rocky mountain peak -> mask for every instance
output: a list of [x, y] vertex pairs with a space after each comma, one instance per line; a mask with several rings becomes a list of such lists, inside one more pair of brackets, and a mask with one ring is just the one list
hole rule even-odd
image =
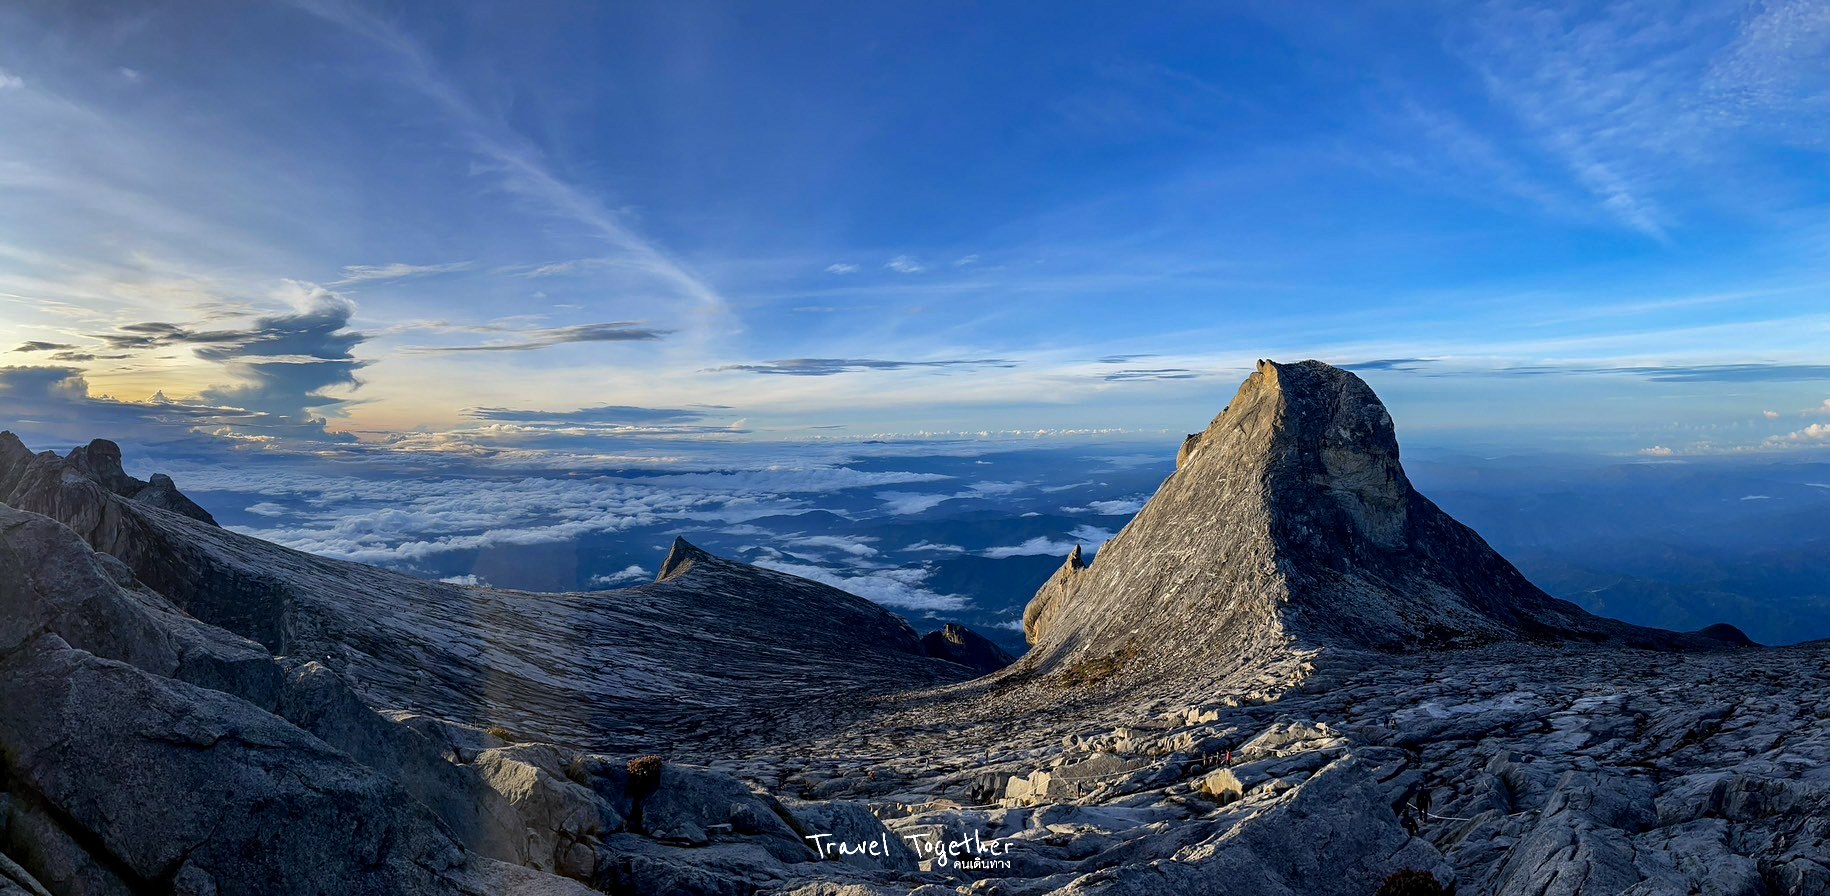
[[86, 445], [72, 449], [66, 458], [71, 467], [94, 479], [119, 495], [138, 490], [147, 484], [127, 475], [123, 468], [121, 450], [117, 443], [106, 439], [95, 439]]
[[1393, 421], [1375, 393], [1355, 374], [1314, 360], [1288, 364], [1260, 361], [1222, 413], [1180, 447], [1177, 469], [1130, 524], [1084, 566], [1076, 551], [1025, 608], [1025, 629], [1035, 649], [1021, 666], [1032, 671], [1133, 668], [1142, 680], [1167, 670], [1229, 669], [1311, 648], [1399, 651], [1521, 640], [1613, 641], [1653, 647], [1722, 646], [1723, 639], [1645, 629], [1597, 617], [1537, 589], [1475, 534], [1415, 491], [1402, 467]]
[[[120, 445], [107, 439], [95, 439], [61, 457], [50, 451], [35, 456], [12, 432], [0, 432], [0, 500], [42, 512], [50, 506], [33, 506], [33, 502], [54, 502], [66, 506], [66, 515], [104, 520], [103, 505], [111, 494], [215, 526], [214, 516], [179, 491], [170, 476], [156, 473], [148, 483], [124, 472]], [[86, 508], [78, 513], [74, 507]]]
[[922, 636], [921, 645], [925, 655], [959, 664], [982, 674], [994, 672], [1013, 663], [1015, 659], [994, 643], [963, 625], [947, 622], [942, 628]]
[[656, 583], [664, 582], [688, 571], [695, 562], [708, 559], [711, 555], [686, 541], [683, 537], [676, 537], [657, 574]]

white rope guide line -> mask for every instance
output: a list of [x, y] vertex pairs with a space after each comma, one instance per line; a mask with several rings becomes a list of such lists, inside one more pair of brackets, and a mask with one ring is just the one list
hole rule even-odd
[[[1479, 818], [1467, 818], [1436, 815], [1420, 808], [1413, 803], [1407, 802], [1408, 807], [1427, 817], [1438, 820], [1469, 822], [1484, 820]], [[1521, 810], [1523, 811], [1497, 816], [1501, 818], [1511, 818], [1523, 815], [1531, 814], [1531, 810]]]

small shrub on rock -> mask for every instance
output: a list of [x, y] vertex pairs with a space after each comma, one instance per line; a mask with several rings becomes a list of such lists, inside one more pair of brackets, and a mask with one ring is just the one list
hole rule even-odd
[[629, 760], [626, 767], [628, 774], [628, 786], [630, 795], [634, 798], [639, 799], [652, 794], [658, 786], [661, 772], [665, 764], [664, 758], [657, 755], [646, 755]]
[[1430, 872], [1412, 869], [1397, 872], [1387, 877], [1375, 896], [1452, 896], [1453, 890], [1442, 886]]

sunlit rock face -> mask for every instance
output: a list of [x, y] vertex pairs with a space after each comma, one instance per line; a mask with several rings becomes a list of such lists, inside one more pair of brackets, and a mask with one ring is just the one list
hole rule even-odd
[[1284, 364], [1263, 361], [1206, 430], [1185, 440], [1175, 472], [1137, 516], [1085, 566], [1076, 555], [1039, 591], [1026, 612], [1026, 633], [1034, 648], [1024, 668], [1048, 672], [1116, 656], [1119, 676], [1156, 680], [1193, 666], [1237, 668], [1289, 651], [1326, 648], [1395, 651], [1469, 646], [1498, 641], [1597, 641], [1658, 647], [1713, 646], [1715, 639], [1635, 627], [1598, 617], [1540, 591], [1479, 538], [1415, 491], [1404, 473], [1392, 420], [1372, 390], [1355, 375], [1319, 362]]

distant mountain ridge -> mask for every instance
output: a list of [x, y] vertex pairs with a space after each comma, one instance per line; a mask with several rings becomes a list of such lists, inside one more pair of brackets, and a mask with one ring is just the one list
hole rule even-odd
[[187, 613], [287, 655], [330, 659], [376, 704], [432, 712], [443, 718], [507, 726], [548, 740], [607, 743], [620, 738], [748, 726], [836, 681], [856, 692], [901, 690], [968, 678], [985, 670], [925, 651], [920, 633], [894, 612], [836, 588], [708, 554], [678, 539], [655, 582], [619, 590], [545, 594], [449, 584], [296, 551], [217, 527], [163, 476], [154, 476], [156, 488], [134, 487], [120, 471], [119, 448], [101, 439], [60, 458], [50, 451], [34, 455], [12, 433], [0, 433], [0, 498], [12, 506], [58, 519]]

